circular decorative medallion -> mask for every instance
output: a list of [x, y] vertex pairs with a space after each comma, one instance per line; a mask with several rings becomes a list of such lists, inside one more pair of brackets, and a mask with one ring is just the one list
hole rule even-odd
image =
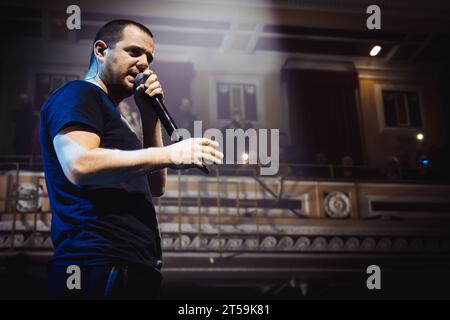
[[332, 218], [345, 218], [349, 216], [351, 211], [351, 204], [348, 196], [344, 193], [335, 191], [336, 192], [331, 192], [325, 197], [324, 202], [325, 211], [328, 216]]
[[40, 184], [38, 187], [35, 183], [21, 183], [17, 189], [17, 199], [16, 208], [18, 212], [34, 212], [38, 211], [42, 208], [43, 202], [43, 188]]

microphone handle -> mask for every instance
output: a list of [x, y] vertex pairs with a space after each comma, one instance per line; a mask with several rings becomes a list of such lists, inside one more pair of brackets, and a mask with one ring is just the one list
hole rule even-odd
[[177, 131], [177, 127], [173, 119], [168, 112], [167, 109], [159, 96], [155, 97], [154, 96], [155, 103], [156, 102], [158, 106], [159, 107], [154, 109], [156, 112], [161, 122], [169, 136], [173, 142], [178, 142], [182, 140]]

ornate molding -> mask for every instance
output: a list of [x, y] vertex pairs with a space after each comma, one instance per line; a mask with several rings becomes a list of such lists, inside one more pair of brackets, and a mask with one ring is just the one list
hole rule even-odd
[[[317, 253], [334, 253], [339, 252], [348, 253], [431, 253], [450, 254], [450, 238], [415, 237], [411, 238], [405, 237], [372, 237], [338, 236], [328, 237], [316, 235], [311, 236], [299, 235], [294, 236], [264, 235], [259, 236], [251, 235], [239, 235], [189, 234], [162, 234], [162, 247], [165, 252], [191, 252], [195, 251], [202, 252], [279, 252], [302, 253], [306, 252]], [[0, 234], [0, 253], [8, 251], [13, 247], [15, 251], [28, 250], [52, 251], [53, 247], [49, 233], [15, 232], [14, 237], [14, 246], [12, 246], [13, 235], [9, 232]]]
[[351, 202], [349, 197], [344, 192], [334, 191], [327, 194], [324, 199], [324, 205], [325, 211], [328, 217], [333, 218], [348, 218], [351, 213]]
[[[191, 235], [183, 234], [184, 244], [180, 250], [219, 251], [229, 251], [256, 252], [260, 251], [265, 252], [269, 251], [274, 252], [320, 252], [325, 253], [329, 252], [374, 253], [384, 252], [385, 253], [396, 253], [400, 252], [405, 253], [446, 253], [450, 254], [450, 238], [436, 238], [416, 237], [412, 238], [402, 237], [353, 237], [336, 236], [332, 237], [316, 236], [277, 236], [267, 235], [258, 237], [254, 236], [247, 237], [244, 235], [221, 236], [213, 235]], [[179, 235], [174, 235], [167, 234], [163, 236], [163, 246], [165, 251], [179, 251]], [[203, 245], [198, 246], [199, 240]]]

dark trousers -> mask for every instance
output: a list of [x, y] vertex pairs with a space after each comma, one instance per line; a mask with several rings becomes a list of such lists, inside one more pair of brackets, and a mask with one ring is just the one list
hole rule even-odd
[[[108, 265], [80, 266], [77, 273], [73, 269], [68, 271], [68, 266], [51, 265], [48, 271], [48, 293], [50, 299], [62, 299], [66, 300], [79, 299], [87, 300], [114, 299], [126, 300], [131, 299], [139, 300], [146, 299], [158, 299], [162, 276], [159, 270], [149, 267], [130, 265]], [[79, 274], [79, 282], [75, 279]]]

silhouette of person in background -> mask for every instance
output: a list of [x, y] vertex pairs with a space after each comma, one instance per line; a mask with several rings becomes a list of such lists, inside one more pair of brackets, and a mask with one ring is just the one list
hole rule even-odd
[[302, 168], [295, 165], [299, 164], [303, 161], [301, 152], [300, 148], [293, 145], [289, 142], [288, 136], [286, 132], [280, 131], [279, 136], [279, 161], [283, 164], [280, 170], [280, 175], [290, 175], [294, 174], [298, 176], [303, 176], [304, 172]]
[[245, 121], [242, 117], [241, 111], [235, 109], [232, 113], [232, 117], [230, 122], [225, 126], [221, 129], [224, 133], [226, 129], [242, 129], [245, 131], [248, 129], [253, 128], [253, 126], [251, 122]]
[[15, 132], [14, 143], [14, 150], [15, 154], [20, 155], [27, 155], [31, 153], [32, 140], [32, 136], [36, 121], [35, 117], [32, 103], [29, 95], [25, 93], [22, 93], [18, 95], [16, 107], [11, 111], [12, 120], [15, 122], [15, 127], [14, 134]]
[[401, 165], [399, 159], [395, 156], [391, 156], [385, 166], [385, 174], [388, 179], [393, 179], [393, 180], [402, 178], [401, 177]]
[[353, 176], [353, 169], [352, 171], [353, 164], [353, 160], [351, 156], [347, 155], [342, 158], [342, 162], [341, 162], [343, 169], [343, 177], [345, 178], [349, 178]]

